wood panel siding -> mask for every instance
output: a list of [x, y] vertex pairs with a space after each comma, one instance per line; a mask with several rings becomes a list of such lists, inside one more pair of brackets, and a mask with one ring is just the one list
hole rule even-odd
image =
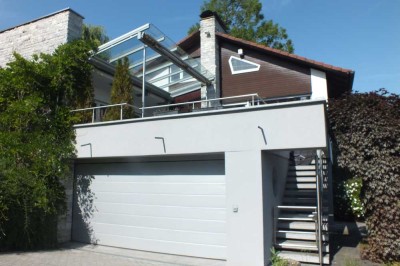
[[[221, 79], [222, 81], [221, 96], [225, 97], [253, 93], [257, 93], [264, 98], [273, 98], [286, 97], [309, 94], [311, 93], [311, 87], [310, 68], [293, 63], [280, 58], [256, 51], [251, 49], [227, 42], [221, 42]], [[238, 57], [237, 51], [241, 47], [244, 51], [244, 59], [261, 65], [259, 71], [232, 75], [228, 59], [232, 56]]]
[[181, 103], [193, 101], [199, 101], [201, 97], [200, 93], [200, 89], [198, 90], [197, 90], [190, 92], [189, 93], [178, 96], [175, 98], [174, 99], [174, 103]]

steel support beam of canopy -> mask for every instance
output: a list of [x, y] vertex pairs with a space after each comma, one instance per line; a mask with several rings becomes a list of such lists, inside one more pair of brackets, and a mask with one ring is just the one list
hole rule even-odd
[[150, 47], [161, 55], [165, 57], [182, 69], [190, 75], [199, 81], [207, 85], [211, 85], [212, 83], [211, 81], [189, 65], [179, 57], [172, 52], [161, 44], [151, 36], [143, 32], [142, 33], [138, 35], [138, 39]]

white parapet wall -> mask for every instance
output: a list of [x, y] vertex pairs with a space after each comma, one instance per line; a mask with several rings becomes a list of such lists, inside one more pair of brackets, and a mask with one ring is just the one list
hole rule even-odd
[[65, 9], [18, 26], [0, 31], [0, 67], [5, 67], [7, 63], [13, 60], [13, 53], [16, 52], [23, 56], [24, 58], [31, 59], [32, 55], [42, 53], [51, 54], [60, 45], [78, 38], [81, 36], [82, 24], [83, 17], [77, 13], [70, 9]]
[[285, 182], [287, 165], [288, 151], [296, 149], [313, 149], [326, 147], [325, 101], [301, 101], [237, 109], [215, 111], [139, 119], [76, 126], [76, 145], [78, 161], [103, 160], [117, 161], [126, 158], [136, 158], [140, 161], [153, 156], [160, 158], [164, 156], [189, 156], [205, 154], [224, 154], [226, 186], [226, 255], [227, 265], [233, 266], [254, 265], [265, 266], [269, 259], [269, 253], [272, 243], [272, 207], [277, 204], [282, 193], [282, 186]]
[[235, 151], [254, 150], [273, 150], [317, 148], [326, 147], [325, 101], [303, 101], [280, 104], [275, 104], [231, 110], [212, 111], [201, 113], [193, 113], [185, 115], [176, 115], [126, 120], [119, 122], [110, 122], [81, 125], [76, 126], [76, 146], [78, 158], [90, 158], [176, 154], [190, 154]]

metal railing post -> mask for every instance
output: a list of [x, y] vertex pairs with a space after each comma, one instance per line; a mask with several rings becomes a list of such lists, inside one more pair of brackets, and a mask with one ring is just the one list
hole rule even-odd
[[145, 114], [145, 103], [146, 97], [145, 99], [146, 87], [146, 83], [145, 79], [146, 71], [146, 46], [147, 48], [146, 44], [143, 48], [143, 55], [142, 72], [142, 76], [143, 74], [142, 81], [142, 112], [141, 117], [144, 118]]
[[319, 260], [321, 266], [323, 262], [322, 245], [322, 199], [321, 201], [322, 193], [321, 189], [322, 175], [322, 152], [319, 148], [319, 150], [317, 150], [315, 161], [316, 165], [316, 181], [317, 203], [317, 207], [318, 229], [318, 246]]
[[123, 118], [123, 106], [121, 103], [120, 108], [120, 120], [124, 119]]
[[92, 109], [92, 123], [94, 123], [95, 119], [95, 109]]
[[276, 238], [277, 240], [277, 235], [276, 230], [277, 232], [277, 226], [278, 220], [277, 222], [278, 212], [277, 207], [274, 207], [273, 212], [273, 245], [275, 245], [277, 243]]

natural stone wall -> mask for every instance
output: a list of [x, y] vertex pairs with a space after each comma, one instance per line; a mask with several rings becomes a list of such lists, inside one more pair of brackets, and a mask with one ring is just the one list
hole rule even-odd
[[[216, 32], [225, 32], [223, 28], [219, 23], [215, 16], [214, 15], [201, 19], [200, 24], [201, 53], [201, 64], [211, 75], [215, 77], [213, 84], [209, 86], [202, 86], [201, 91], [201, 99], [203, 100], [216, 98], [220, 98], [220, 82], [219, 71], [216, 70], [220, 68], [219, 53], [220, 49], [218, 43], [216, 39]], [[207, 107], [207, 103], [202, 102], [202, 107]], [[211, 102], [210, 105], [214, 106], [217, 102]]]
[[9, 62], [13, 60], [13, 53], [16, 52], [20, 54], [25, 58], [30, 59], [33, 54], [45, 53], [50, 54], [60, 45], [77, 38], [81, 36], [83, 17], [70, 9], [66, 9], [38, 19], [6, 30], [0, 31], [0, 67], [4, 67]]

